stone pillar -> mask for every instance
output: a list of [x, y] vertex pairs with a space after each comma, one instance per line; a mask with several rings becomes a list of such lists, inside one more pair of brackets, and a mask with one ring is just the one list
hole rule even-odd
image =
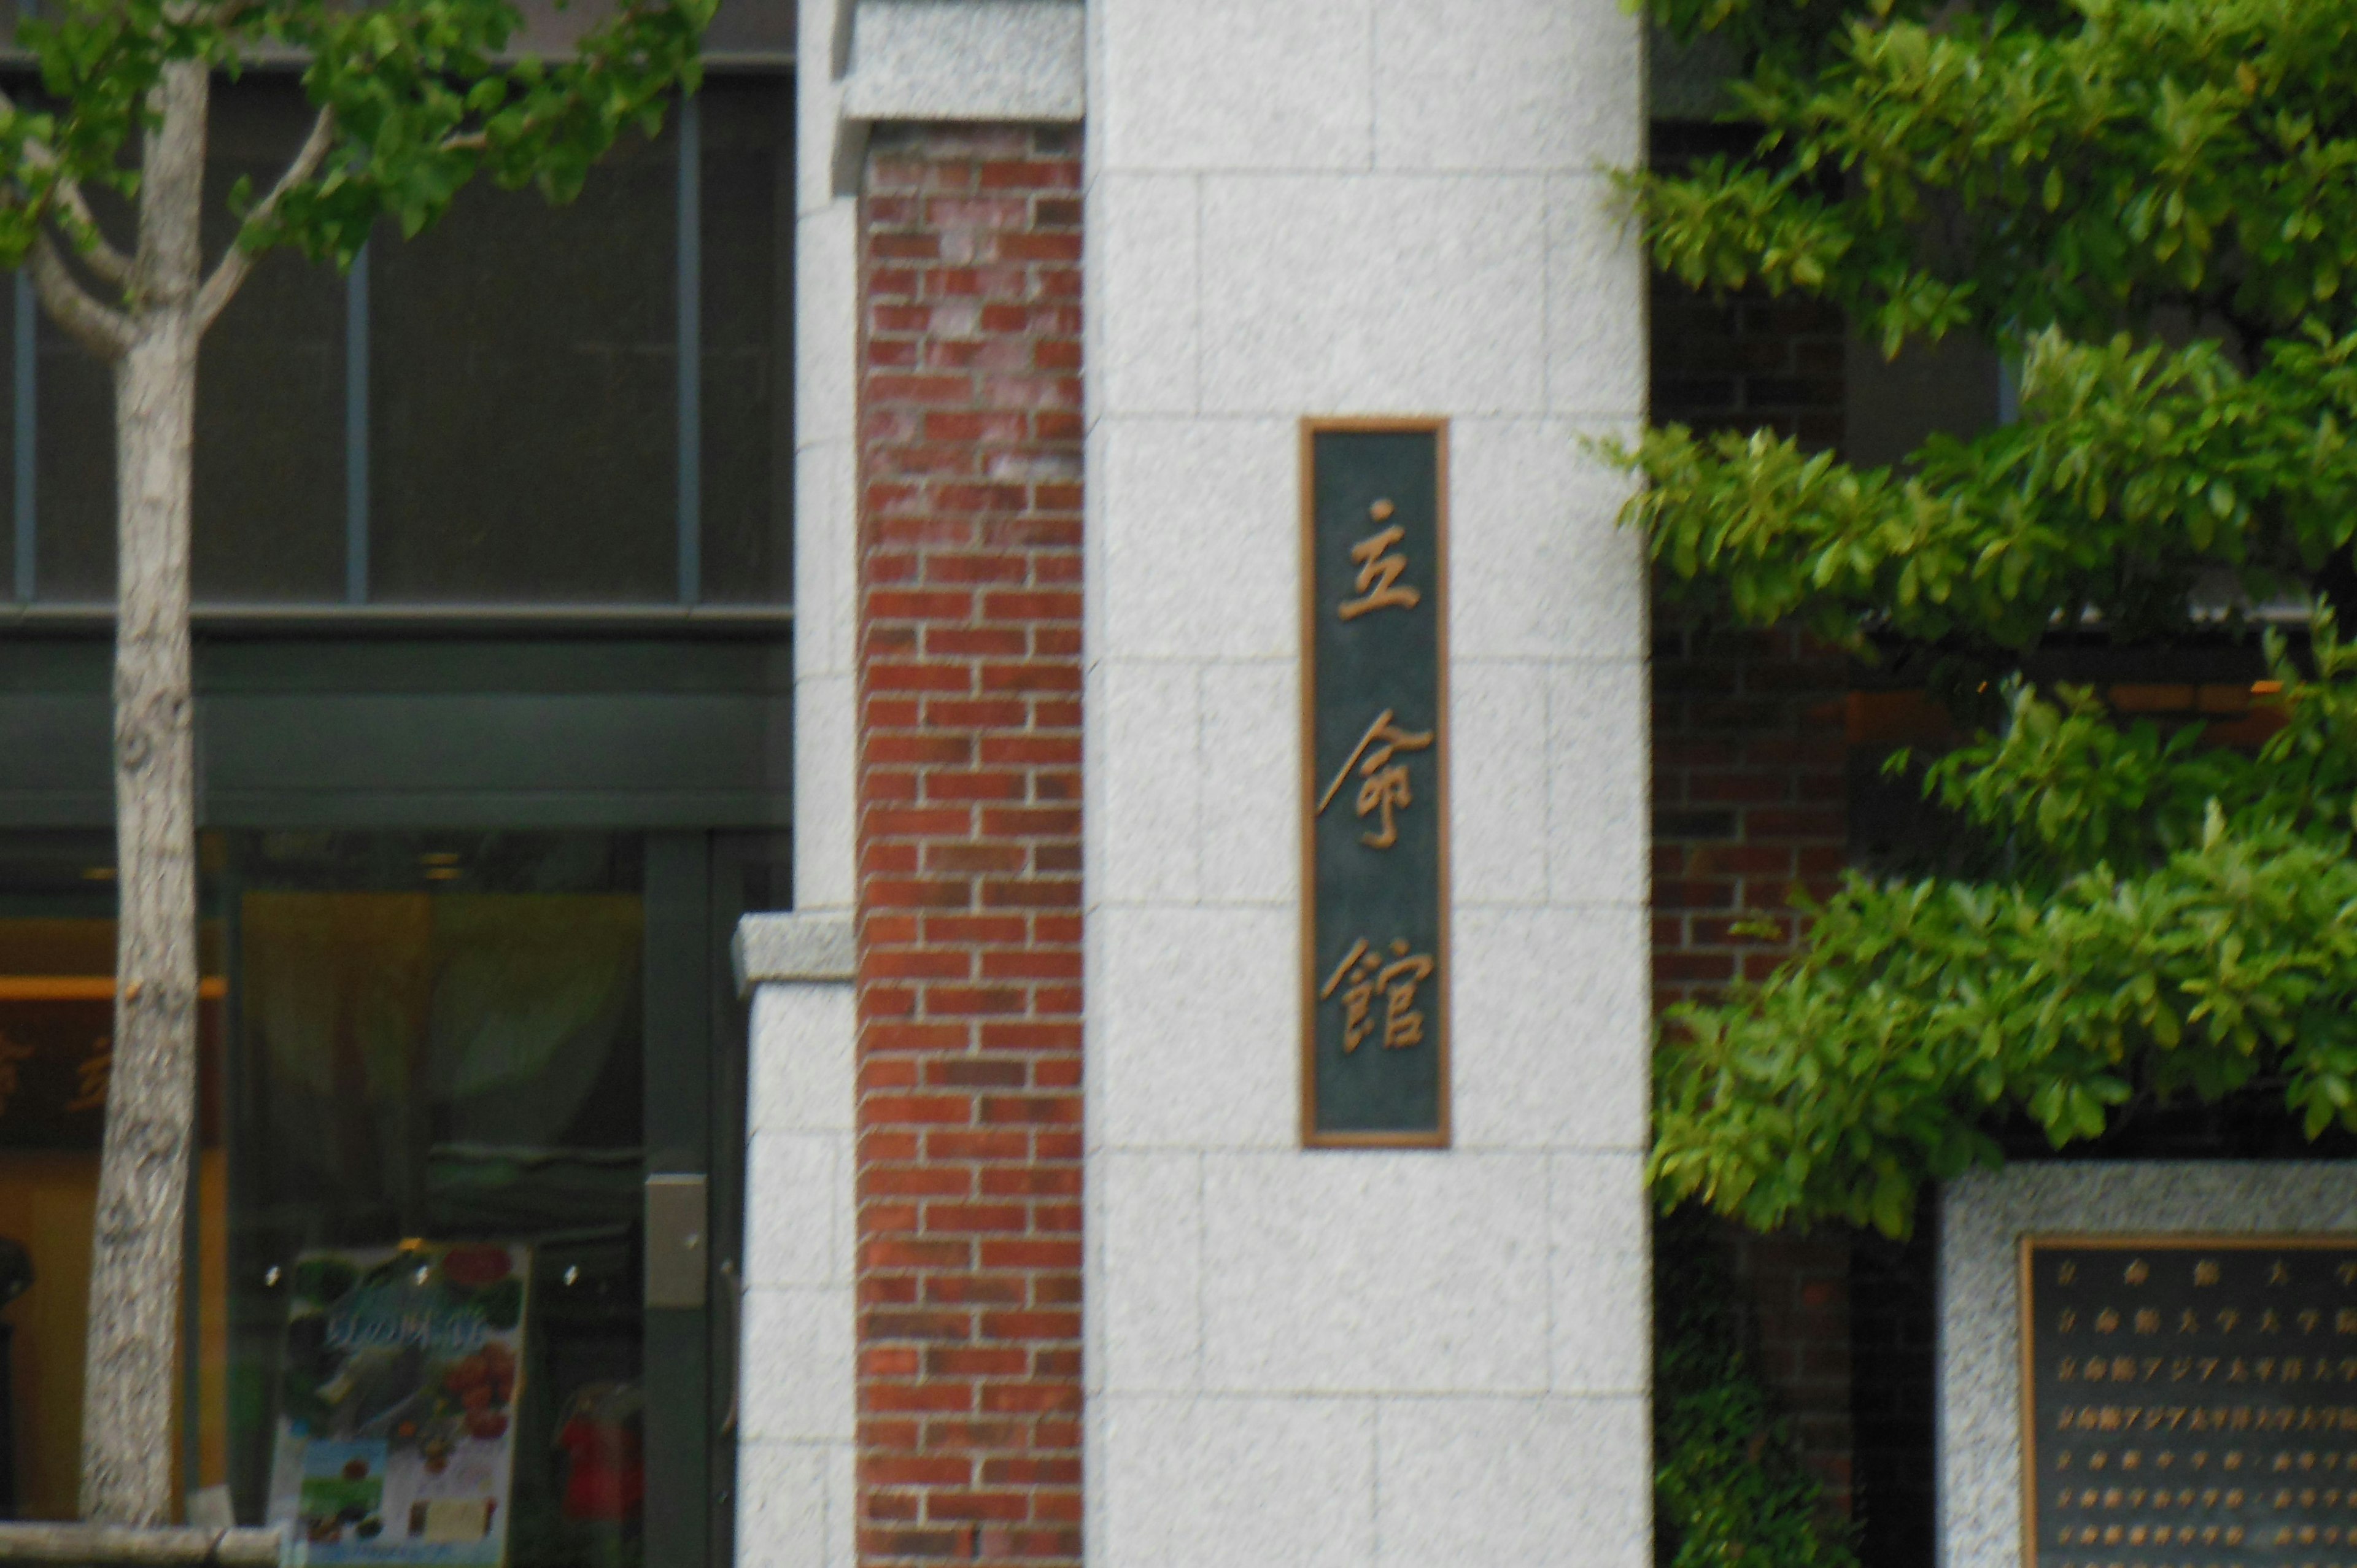
[[[1651, 1561], [1645, 1143], [1648, 1037], [1645, 580], [1637, 542], [1614, 526], [1624, 485], [1580, 441], [1633, 431], [1645, 397], [1641, 265], [1602, 168], [1641, 157], [1641, 28], [1615, 0], [1092, 0], [1090, 6], [1087, 915], [1089, 1554], [1099, 1564], [1639, 1564]], [[1454, 1145], [1443, 1151], [1303, 1150], [1300, 1141], [1300, 419], [1385, 413], [1450, 420]]]

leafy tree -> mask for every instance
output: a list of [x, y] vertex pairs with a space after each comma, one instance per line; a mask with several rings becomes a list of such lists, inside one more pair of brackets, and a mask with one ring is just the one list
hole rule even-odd
[[[1933, 437], [1898, 467], [1864, 470], [1774, 436], [1653, 429], [1626, 456], [1648, 483], [1630, 510], [1674, 590], [1753, 624], [1795, 619], [1870, 658], [1899, 649], [1942, 668], [1952, 689], [1991, 692], [1976, 736], [1929, 769], [1925, 788], [1982, 845], [1981, 869], [1911, 877], [1851, 876], [1813, 916], [1804, 949], [1769, 980], [1674, 1015], [1658, 1053], [1654, 1179], [1667, 1202], [1694, 1197], [1761, 1228], [1832, 1218], [1903, 1232], [1920, 1185], [1996, 1158], [1996, 1122], [2026, 1118], [2058, 1146], [2102, 1134], [2128, 1104], [2279, 1089], [2308, 1136], [2357, 1121], [2357, 651], [2338, 640], [2324, 600], [2357, 581], [2357, 0], [2072, 0], [1987, 5], [1914, 0], [1652, 0], [1655, 16], [1682, 37], [1715, 29], [1746, 51], [1735, 113], [1760, 127], [1759, 156], [1630, 178], [1654, 264], [1695, 285], [1833, 300], [1888, 350], [1970, 334], [2019, 364], [2020, 419], [1970, 438]], [[2306, 631], [2268, 640], [2286, 727], [2253, 753], [2108, 713], [2089, 692], [2028, 679], [2040, 646], [2095, 634], [2144, 644], [2198, 634], [2257, 636], [2255, 605], [2314, 606]]]
[[[597, 16], [573, 52], [547, 60], [508, 53], [522, 18], [509, 0], [67, 0], [17, 28], [39, 68], [38, 89], [0, 98], [0, 265], [27, 267], [46, 312], [113, 371], [120, 564], [114, 692], [120, 913], [113, 1056], [95, 1226], [81, 1508], [94, 1521], [162, 1523], [169, 1503], [172, 1366], [177, 1334], [181, 1225], [195, 1099], [197, 953], [188, 567], [197, 347], [265, 248], [285, 244], [347, 266], [381, 217], [414, 236], [478, 173], [566, 200], [623, 128], [655, 129], [668, 91], [695, 83], [697, 41], [716, 0], [620, 0]], [[230, 197], [242, 222], [234, 244], [209, 265], [199, 239], [210, 84], [261, 57], [292, 53], [317, 116], [277, 181], [258, 198], [242, 184]], [[108, 191], [128, 203], [128, 231], [110, 234], [102, 208]]]

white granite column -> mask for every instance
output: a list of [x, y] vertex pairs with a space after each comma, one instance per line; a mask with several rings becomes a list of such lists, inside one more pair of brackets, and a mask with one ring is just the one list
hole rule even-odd
[[[1581, 450], [1581, 436], [1632, 430], [1644, 404], [1642, 268], [1603, 170], [1641, 156], [1641, 27], [1612, 0], [1090, 0], [1087, 909], [1089, 1555], [1103, 1565], [1576, 1563], [1630, 1568], [1650, 1562], [1648, 1231], [1641, 1173], [1648, 1047], [1645, 578], [1636, 542], [1614, 526], [1623, 482]], [[1455, 1147], [1443, 1152], [1302, 1151], [1298, 1139], [1298, 420], [1347, 413], [1449, 418]]]
[[798, 914], [749, 917], [737, 932], [737, 977], [750, 992], [744, 1306], [740, 1347], [737, 1561], [749, 1568], [848, 1568], [855, 1561], [852, 1156], [854, 1012], [852, 988], [856, 473], [855, 454], [857, 201], [834, 177], [842, 77], [852, 20], [848, 0], [800, 0], [797, 52], [794, 456], [793, 899]]

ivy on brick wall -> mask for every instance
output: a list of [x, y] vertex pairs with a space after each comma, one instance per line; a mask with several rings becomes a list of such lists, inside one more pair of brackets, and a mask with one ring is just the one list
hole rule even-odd
[[1821, 1487], [1804, 1466], [1788, 1421], [1777, 1418], [1731, 1306], [1738, 1293], [1707, 1229], [1687, 1217], [1665, 1222], [1656, 1232], [1654, 1295], [1658, 1315], [1654, 1385], [1656, 1558], [1662, 1568], [1857, 1568], [1850, 1528], [1826, 1514]]
[[[1993, 342], [2018, 369], [2020, 418], [1969, 439], [1935, 436], [1897, 468], [1862, 469], [1768, 433], [1704, 436], [1669, 425], [1620, 454], [1647, 481], [1628, 512], [1678, 596], [1756, 626], [1793, 620], [1868, 659], [1903, 650], [1934, 667], [1978, 734], [1928, 771], [1925, 787], [1983, 845], [1976, 872], [1848, 880], [1819, 908], [1804, 946], [1770, 979], [1671, 1014], [1658, 1057], [1654, 1181], [1666, 1202], [1693, 1198], [1761, 1228], [1833, 1219], [1903, 1232], [1921, 1185], [1996, 1159], [1995, 1121], [2024, 1118], [2058, 1146], [2102, 1134], [2126, 1106], [2276, 1089], [2309, 1135], [2357, 1122], [2357, 658], [2334, 637], [2326, 601], [2357, 585], [2357, 0], [2095, 0], [1972, 6], [1934, 0], [1652, 0], [1673, 34], [1721, 33], [1744, 54], [1736, 112], [1760, 127], [1759, 155], [1628, 179], [1655, 265], [1693, 285], [1827, 300], [1889, 352], [1963, 334]], [[2042, 649], [2096, 638], [2146, 649], [2191, 638], [2257, 639], [2265, 619], [2294, 624], [2268, 647], [2282, 730], [2254, 751], [2107, 712], [2088, 691], [2030, 682]]]

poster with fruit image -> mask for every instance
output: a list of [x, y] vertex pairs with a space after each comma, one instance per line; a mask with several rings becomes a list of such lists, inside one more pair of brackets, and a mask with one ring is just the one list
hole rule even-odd
[[409, 1242], [396, 1248], [307, 1251], [296, 1260], [293, 1277], [271, 1484], [269, 1520], [291, 1530], [299, 1558], [313, 1563], [448, 1564], [499, 1568], [505, 1557], [513, 1460], [513, 1413], [522, 1355], [531, 1253], [522, 1244]]

